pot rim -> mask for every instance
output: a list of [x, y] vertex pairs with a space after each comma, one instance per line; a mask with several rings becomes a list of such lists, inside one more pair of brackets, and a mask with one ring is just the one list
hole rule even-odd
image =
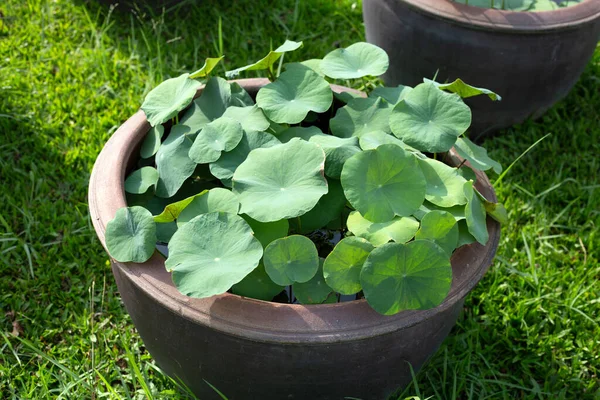
[[[111, 258], [111, 263], [122, 274], [157, 303], [184, 318], [210, 327], [221, 332], [258, 341], [273, 341], [288, 343], [331, 343], [350, 340], [359, 340], [403, 329], [421, 323], [454, 306], [464, 298], [480, 280], [490, 266], [500, 240], [500, 224], [488, 217], [487, 224], [489, 239], [485, 247], [477, 243], [463, 246], [455, 251], [451, 259], [453, 267], [453, 281], [451, 290], [442, 304], [435, 308], [427, 310], [404, 311], [391, 316], [383, 316], [374, 311], [364, 299], [341, 303], [317, 305], [284, 304], [252, 299], [228, 293], [203, 299], [190, 298], [179, 293], [172, 282], [164, 264], [164, 258], [157, 250], [147, 263], [121, 263]], [[97, 235], [106, 251], [105, 232], [106, 224], [113, 218], [119, 208], [126, 206], [124, 181], [128, 163], [150, 128], [143, 111], [139, 111], [118, 128], [102, 149], [94, 165], [90, 179], [88, 198], [91, 218]], [[496, 202], [495, 193], [485, 173], [475, 170], [477, 177], [476, 186], [484, 196]], [[256, 90], [270, 81], [261, 78], [235, 80], [246, 90]], [[464, 263], [473, 263], [457, 284], [455, 264]], [[349, 91], [365, 95], [353, 89], [332, 85], [332, 89], [337, 92]], [[455, 152], [449, 156], [457, 163], [462, 160]]]
[[456, 24], [481, 30], [494, 31], [501, 31], [509, 33], [522, 33], [537, 34], [551, 31], [572, 30], [578, 26], [591, 22], [600, 18], [600, 0], [586, 0], [576, 5], [555, 10], [534, 12], [502, 10], [472, 6], [454, 2], [450, 0], [390, 0], [402, 2], [416, 11], [440, 19], [446, 20]]

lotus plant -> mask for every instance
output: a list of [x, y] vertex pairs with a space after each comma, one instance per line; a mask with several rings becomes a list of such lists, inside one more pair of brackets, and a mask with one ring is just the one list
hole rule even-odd
[[[388, 55], [380, 48], [363, 42], [329, 52], [323, 59], [284, 64], [279, 76], [274, 66], [285, 53], [299, 49], [303, 43], [288, 41], [256, 63], [227, 72], [227, 79], [251, 70], [264, 70], [269, 80], [253, 97], [236, 82], [209, 75], [221, 58], [209, 58], [200, 70], [164, 81], [147, 95], [141, 107], [151, 126], [140, 150], [138, 165], [125, 179], [129, 207], [119, 209], [106, 230], [106, 245], [112, 257], [121, 262], [146, 262], [154, 253], [158, 244], [168, 244], [165, 265], [180, 293], [199, 299], [228, 292], [258, 299], [317, 304], [364, 297], [377, 312], [387, 315], [410, 309], [427, 309], [439, 305], [448, 293], [452, 282], [451, 255], [456, 248], [474, 242], [487, 243], [486, 212], [501, 221], [505, 217], [502, 205], [489, 203], [473, 186], [477, 176], [468, 166], [446, 164], [451, 147], [476, 170], [501, 172], [501, 166], [465, 136], [471, 121], [471, 111], [461, 98], [484, 94], [497, 101], [501, 98], [491, 91], [471, 86], [459, 80], [444, 84], [428, 80], [414, 87], [374, 87], [366, 93], [354, 91], [334, 92], [330, 83], [383, 75], [388, 66]], [[206, 81], [200, 96], [194, 99], [202, 84], [198, 79]]]

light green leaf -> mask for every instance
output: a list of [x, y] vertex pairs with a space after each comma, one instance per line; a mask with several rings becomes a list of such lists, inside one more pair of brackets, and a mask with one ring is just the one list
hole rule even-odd
[[156, 162], [159, 178], [156, 188], [156, 196], [167, 198], [174, 195], [182, 185], [184, 181], [192, 175], [196, 167], [196, 163], [189, 158], [188, 154], [196, 135], [190, 133], [189, 127], [182, 125], [176, 125], [171, 128], [169, 135], [160, 147], [156, 155]]
[[184, 295], [197, 298], [203, 298], [224, 293], [255, 269], [258, 265], [263, 253], [262, 245], [252, 234], [251, 227], [240, 217], [231, 213], [214, 212], [199, 215], [178, 229], [171, 239], [168, 246], [169, 256], [165, 263], [167, 270], [172, 272], [172, 279], [178, 290]]
[[452, 271], [449, 256], [436, 243], [426, 240], [417, 240], [407, 244], [389, 243], [375, 249], [368, 255], [361, 272], [360, 279], [364, 294], [370, 306], [378, 312], [385, 315], [392, 315], [404, 310], [423, 310], [435, 307], [442, 303], [450, 290], [452, 279]]
[[415, 157], [398, 146], [388, 144], [379, 146], [377, 149], [369, 150], [356, 154], [346, 161], [341, 176], [341, 181], [346, 197], [352, 206], [361, 213], [364, 217], [373, 222], [385, 222], [390, 221], [396, 216], [409, 216], [417, 210], [425, 199], [426, 185], [423, 173], [420, 168]]
[[198, 70], [192, 73], [190, 76], [191, 79], [207, 77], [210, 73], [216, 66], [224, 57], [225, 56], [220, 56], [222, 57], [214, 58], [206, 58], [205, 61], [204, 65]]
[[486, 171], [492, 168], [499, 175], [502, 171], [502, 167], [499, 163], [488, 156], [486, 149], [475, 144], [465, 137], [463, 138], [458, 138], [454, 146], [459, 155], [469, 161], [472, 167], [478, 170]]
[[231, 93], [230, 106], [243, 107], [250, 107], [254, 105], [254, 101], [244, 88], [243, 88], [236, 82], [231, 82], [230, 85]]
[[431, 83], [438, 87], [439, 89], [448, 91], [454, 93], [458, 94], [462, 98], [467, 98], [477, 96], [483, 94], [487, 95], [491, 100], [495, 101], [499, 101], [503, 98], [489, 89], [475, 87], [465, 83], [459, 78], [454, 81], [450, 83], [440, 83], [424, 78], [424, 83]]
[[191, 103], [197, 91], [201, 87], [201, 83], [189, 78], [189, 74], [184, 74], [178, 77], [165, 80], [147, 94], [141, 107], [145, 114], [151, 126], [157, 126], [169, 120], [174, 117]]
[[223, 117], [227, 117], [238, 121], [242, 126], [245, 131], [264, 131], [268, 129], [270, 125], [270, 123], [265, 116], [262, 110], [256, 105], [245, 107], [230, 106], [223, 115]]
[[346, 48], [335, 49], [324, 57], [320, 64], [321, 71], [327, 76], [334, 79], [352, 79], [361, 78], [367, 76], [379, 76], [385, 73], [389, 66], [389, 58], [384, 50], [372, 44], [363, 42], [359, 42], [353, 44]]
[[299, 70], [303, 70], [307, 68], [320, 75], [320, 76], [324, 76], [323, 72], [320, 69], [320, 64], [322, 60], [320, 59], [310, 59], [305, 61], [300, 62], [288, 63], [284, 65], [285, 70], [288, 71]]
[[242, 164], [236, 169], [233, 178], [233, 190], [239, 197], [241, 207], [240, 211], [261, 222], [267, 222], [297, 217], [304, 214], [313, 208], [321, 197], [328, 191], [327, 183], [323, 175], [325, 156], [323, 151], [319, 146], [296, 138], [287, 143], [267, 148], [253, 150]]
[[162, 137], [164, 133], [164, 125], [157, 125], [150, 129], [145, 138], [140, 150], [140, 157], [146, 159], [151, 157], [155, 155], [158, 150], [160, 146]]
[[358, 139], [354, 137], [346, 138], [340, 138], [330, 135], [323, 134], [319, 128], [313, 126], [309, 127], [295, 127], [289, 128], [281, 133], [278, 137], [284, 144], [294, 137], [298, 137], [302, 139], [319, 145], [324, 151], [326, 155], [325, 170], [326, 176], [333, 178], [339, 179], [345, 161], [353, 155], [361, 151], [358, 145]]
[[313, 71], [307, 70], [295, 70], [283, 72], [277, 80], [261, 88], [258, 92], [256, 98], [257, 105], [264, 110], [267, 117], [275, 122], [293, 124], [301, 122], [310, 111], [321, 113], [327, 111], [333, 102], [333, 95], [330, 87], [326, 80]]
[[451, 207], [457, 205], [464, 205], [467, 201], [465, 197], [463, 188], [466, 181], [460, 174], [458, 170], [434, 159], [427, 158], [425, 159], [419, 159], [419, 164], [427, 181], [425, 198], [430, 202], [441, 207]]
[[335, 297], [332, 288], [329, 287], [326, 282], [323, 275], [323, 260], [321, 257], [319, 267], [316, 273], [309, 281], [302, 283], [293, 283], [292, 288], [293, 293], [297, 299], [302, 304], [322, 304], [331, 296]]
[[157, 184], [159, 177], [158, 171], [152, 167], [144, 167], [134, 171], [129, 175], [125, 181], [124, 187], [126, 192], [134, 194], [142, 194], [147, 192], [149, 188], [154, 186]]
[[272, 242], [277, 239], [282, 238], [288, 235], [289, 227], [288, 220], [284, 219], [278, 221], [268, 222], [259, 222], [246, 215], [241, 215], [251, 227], [255, 236], [265, 248]]
[[328, 192], [320, 198], [316, 205], [311, 210], [295, 219], [290, 220], [291, 224], [298, 233], [308, 233], [325, 226], [330, 222], [341, 216], [346, 203], [346, 199], [342, 188], [340, 182], [334, 179], [328, 179]]
[[283, 44], [273, 51], [271, 51], [263, 58], [255, 63], [226, 72], [227, 79], [231, 79], [236, 77], [240, 72], [250, 70], [258, 70], [271, 69], [273, 65], [284, 53], [296, 50], [302, 46], [302, 42], [297, 42], [286, 40]]
[[189, 127], [191, 133], [196, 133], [212, 121], [222, 116], [229, 105], [230, 105], [232, 96], [230, 84], [220, 77], [211, 77], [208, 81], [199, 98], [195, 100], [190, 108], [183, 116], [180, 120], [180, 125], [185, 125]]
[[245, 131], [241, 141], [232, 151], [222, 154], [220, 158], [215, 162], [210, 164], [210, 172], [216, 177], [222, 180], [229, 180], [233, 177], [234, 173], [240, 164], [245, 161], [248, 155], [252, 150], [260, 148], [268, 148], [280, 144], [280, 141], [274, 136], [265, 132]]
[[407, 94], [405, 98], [394, 107], [389, 120], [392, 132], [406, 143], [422, 151], [433, 152], [444, 152], [450, 150], [456, 141], [458, 136], [464, 133], [471, 124], [471, 110], [457, 95], [443, 92], [434, 85], [429, 83], [425, 83], [417, 86]]
[[401, 140], [383, 131], [379, 131], [375, 130], [361, 135], [359, 140], [360, 146], [363, 150], [367, 150], [374, 149], [384, 144], [393, 144], [398, 146], [420, 158], [428, 158], [418, 150], [406, 144]]
[[256, 268], [240, 282], [232, 286], [231, 290], [234, 294], [242, 296], [261, 300], [270, 301], [279, 293], [284, 290], [284, 286], [276, 285], [267, 274], [265, 270], [264, 266], [261, 262]]
[[439, 245], [449, 256], [451, 256], [458, 243], [459, 233], [457, 222], [452, 214], [444, 211], [431, 211], [424, 216], [421, 222], [421, 227], [417, 232], [415, 238], [417, 240], [423, 239], [432, 241]]
[[106, 244], [108, 251], [113, 258], [120, 262], [131, 262], [142, 263], [147, 261], [153, 255], [157, 241], [156, 234], [156, 227], [150, 212], [144, 208], [139, 206], [124, 207], [117, 210], [115, 218], [108, 222], [105, 234]]
[[461, 220], [456, 222], [459, 230], [459, 237], [458, 241], [457, 248], [466, 245], [477, 242], [477, 239], [470, 233], [467, 225], [466, 220]]
[[406, 96], [413, 88], [409, 86], [399, 85], [395, 87], [376, 87], [368, 96], [373, 98], [380, 97], [382, 98], [392, 105], [396, 105], [397, 104], [406, 97]]
[[195, 138], [194, 142], [189, 151], [189, 158], [196, 163], [204, 164], [216, 161], [220, 158], [222, 152], [227, 152], [233, 150], [239, 143], [243, 136], [243, 132], [241, 124], [233, 119], [223, 116], [206, 125]]
[[430, 212], [435, 210], [448, 212], [453, 215], [456, 221], [463, 220], [465, 219], [465, 206], [461, 205], [450, 207], [441, 207], [431, 203], [425, 200], [424, 204], [412, 215], [419, 220], [422, 220], [425, 215]]
[[222, 188], [214, 188], [208, 191], [205, 191], [193, 197], [191, 201], [183, 208], [177, 218], [177, 225], [180, 227], [199, 215], [215, 212], [224, 212], [232, 214], [237, 214], [239, 209], [239, 202], [236, 195], [231, 192], [230, 190]]
[[290, 285], [296, 282], [308, 282], [316, 273], [319, 266], [319, 259], [316, 247], [312, 241], [306, 237], [298, 235], [292, 235], [274, 241], [266, 247], [264, 254], [264, 261], [265, 269], [270, 278], [278, 285]]
[[166, 223], [174, 221], [178, 218], [180, 214], [196, 197], [205, 195], [209, 190], [205, 190], [200, 193], [186, 198], [182, 200], [171, 203], [165, 206], [161, 213], [155, 216], [154, 217], [154, 221], [158, 223]]
[[392, 110], [389, 104], [379, 98], [357, 98], [352, 100], [345, 106], [337, 110], [335, 117], [330, 120], [330, 128], [333, 135], [345, 138], [355, 136], [360, 138], [364, 134], [374, 131], [383, 131], [389, 134], [390, 130], [388, 121]]
[[483, 245], [487, 243], [489, 236], [487, 229], [486, 218], [486, 212], [483, 203], [478, 196], [473, 188], [473, 184], [471, 181], [467, 181], [464, 185], [464, 193], [467, 199], [467, 203], [465, 209], [466, 220], [469, 232], [475, 237], [477, 241]]
[[374, 249], [373, 245], [364, 239], [356, 237], [348, 237], [341, 240], [327, 257], [323, 266], [323, 273], [325, 280], [329, 286], [339, 293], [346, 295], [351, 295], [359, 292], [362, 288], [360, 281], [360, 273], [364, 263], [368, 255]]
[[484, 207], [488, 215], [489, 215], [495, 220], [501, 224], [508, 224], [508, 214], [506, 209], [502, 203], [495, 203], [484, 201]]
[[380, 246], [392, 240], [399, 243], [405, 243], [412, 239], [419, 228], [419, 222], [411, 217], [394, 217], [391, 221], [379, 223], [374, 223], [361, 216], [359, 212], [354, 211], [349, 214], [347, 222], [348, 230], [357, 236], [366, 239], [375, 246]]

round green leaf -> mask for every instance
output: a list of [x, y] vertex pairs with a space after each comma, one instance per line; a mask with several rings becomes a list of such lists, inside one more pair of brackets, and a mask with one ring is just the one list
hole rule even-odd
[[232, 96], [230, 84], [222, 78], [216, 77], [212, 77], [208, 81], [200, 97], [193, 102], [191, 107], [186, 112], [180, 120], [180, 125], [188, 126], [191, 133], [196, 133], [210, 122], [222, 116], [229, 105], [230, 105]]
[[466, 222], [468, 227], [468, 231], [475, 237], [477, 241], [483, 245], [487, 243], [489, 236], [487, 229], [486, 218], [486, 211], [482, 201], [477, 194], [476, 194], [471, 181], [467, 181], [464, 185], [464, 193], [467, 199], [467, 203], [465, 209]]
[[402, 85], [398, 85], [397, 87], [376, 87], [369, 95], [369, 97], [380, 97], [385, 100], [392, 105], [395, 105], [405, 98], [408, 93], [414, 88]]
[[437, 160], [428, 158], [424, 159], [419, 159], [418, 161], [427, 182], [425, 199], [439, 207], [451, 207], [457, 205], [462, 205], [466, 204], [466, 199], [463, 188], [466, 181], [455, 167], [453, 168]]
[[332, 221], [340, 217], [345, 206], [346, 200], [342, 187], [339, 181], [332, 179], [328, 179], [328, 193], [322, 196], [313, 209], [295, 219], [290, 220], [298, 233], [308, 233], [325, 226]]
[[216, 177], [222, 180], [227, 180], [232, 178], [236, 170], [240, 164], [245, 161], [249, 153], [255, 149], [272, 147], [281, 143], [275, 136], [265, 132], [245, 131], [241, 141], [232, 151], [222, 154], [220, 158], [215, 162], [210, 164], [210, 172]]
[[244, 131], [264, 131], [268, 129], [270, 125], [270, 123], [265, 116], [260, 108], [256, 105], [243, 107], [231, 106], [226, 109], [223, 115], [225, 117], [233, 119], [237, 121], [241, 124]]
[[241, 215], [251, 227], [255, 236], [261, 243], [266, 248], [271, 242], [277, 239], [282, 238], [288, 235], [289, 228], [289, 224], [286, 219], [270, 222], [259, 222], [246, 215]]
[[345, 295], [351, 295], [359, 292], [362, 288], [360, 281], [360, 273], [366, 259], [370, 252], [374, 249], [373, 245], [364, 239], [356, 237], [348, 237], [341, 240], [327, 257], [323, 266], [323, 272], [324, 278], [328, 285], [336, 291]]
[[356, 98], [362, 98], [363, 96], [351, 91], [346, 91], [338, 92], [340, 93], [334, 91], [333, 94], [336, 99], [345, 104], [347, 104], [351, 101]]
[[405, 243], [412, 239], [419, 228], [419, 222], [411, 217], [394, 217], [391, 221], [379, 223], [374, 223], [361, 216], [359, 212], [354, 211], [349, 214], [347, 222], [348, 230], [357, 236], [366, 239], [375, 246], [380, 246], [392, 240], [399, 243]]
[[423, 202], [425, 197], [426, 185], [423, 174], [415, 157], [398, 146], [392, 144], [380, 145], [377, 149], [369, 150], [356, 154], [346, 161], [341, 174], [341, 181], [346, 197], [352, 206], [361, 213], [364, 217], [373, 222], [385, 222], [390, 221], [396, 216], [409, 216], [418, 209]]
[[425, 215], [430, 212], [436, 210], [448, 212], [454, 217], [456, 221], [463, 220], [465, 219], [465, 206], [461, 205], [450, 207], [441, 207], [429, 202], [425, 200], [424, 204], [412, 215], [419, 220], [422, 220]]
[[108, 251], [113, 258], [120, 262], [134, 262], [141, 263], [145, 262], [153, 255], [157, 241], [156, 234], [156, 227], [151, 213], [143, 207], [137, 206], [120, 208], [116, 213], [115, 218], [108, 222], [105, 233], [106, 244]]
[[335, 117], [330, 120], [330, 128], [333, 135], [346, 138], [354, 136], [359, 137], [369, 132], [378, 131], [390, 132], [389, 119], [392, 109], [389, 104], [379, 98], [355, 98], [345, 106], [337, 110]]
[[359, 140], [360, 146], [363, 150], [367, 150], [374, 149], [378, 147], [383, 144], [394, 144], [412, 153], [416, 156], [420, 158], [428, 158], [421, 153], [421, 152], [406, 144], [401, 140], [383, 131], [372, 131], [361, 135]]
[[320, 259], [320, 265], [316, 273], [309, 281], [302, 283], [295, 282], [292, 286], [292, 291], [297, 300], [302, 304], [322, 304], [331, 296], [336, 297], [332, 290], [325, 281], [323, 274], [323, 259]]
[[452, 271], [449, 257], [436, 243], [426, 240], [417, 240], [407, 244], [389, 243], [377, 248], [370, 253], [365, 262], [360, 277], [362, 288], [368, 303], [378, 312], [385, 315], [392, 315], [404, 310], [423, 310], [435, 307], [442, 303], [450, 290], [452, 279]]
[[459, 78], [452, 82], [443, 84], [424, 78], [424, 83], [432, 83], [438, 87], [439, 89], [448, 91], [454, 93], [458, 94], [462, 98], [467, 98], [484, 94], [488, 96], [491, 100], [495, 101], [499, 101], [502, 99], [499, 95], [488, 89], [475, 87], [465, 83]]
[[296, 282], [308, 282], [316, 273], [319, 266], [319, 259], [316, 247], [312, 241], [306, 237], [298, 235], [293, 235], [276, 240], [267, 246], [264, 252], [264, 261], [265, 269], [270, 278], [278, 285], [290, 285]]
[[310, 59], [305, 61], [300, 62], [288, 63], [284, 65], [285, 71], [298, 70], [303, 70], [308, 68], [321, 76], [325, 76], [320, 69], [320, 64], [322, 60], [320, 59]]
[[407, 94], [405, 98], [394, 107], [389, 120], [392, 132], [406, 143], [422, 151], [433, 152], [442, 152], [450, 150], [456, 141], [457, 137], [466, 131], [471, 123], [471, 109], [456, 95], [443, 92], [431, 83], [425, 83], [417, 86]]
[[231, 91], [231, 95], [230, 106], [243, 107], [247, 107], [254, 106], [255, 102], [245, 89], [240, 86], [237, 82], [231, 82], [230, 85]]
[[156, 188], [156, 196], [167, 198], [174, 195], [182, 185], [184, 181], [192, 175], [196, 167], [196, 163], [189, 158], [188, 154], [195, 138], [195, 134], [191, 134], [188, 126], [176, 125], [172, 127], [168, 137], [160, 147], [156, 155], [156, 162], [159, 178]]
[[194, 142], [189, 151], [189, 157], [195, 162], [201, 164], [213, 162], [219, 159], [223, 151], [227, 152], [233, 150], [239, 143], [243, 136], [243, 131], [240, 123], [230, 118], [225, 117], [221, 117], [206, 125], [195, 138]]
[[324, 78], [310, 69], [286, 71], [282, 73], [277, 80], [261, 88], [258, 92], [256, 98], [257, 105], [264, 110], [267, 117], [275, 122], [293, 124], [301, 122], [310, 111], [321, 113], [327, 111], [332, 104], [333, 96], [330, 86]]
[[145, 114], [151, 126], [157, 126], [169, 120], [174, 117], [191, 103], [197, 91], [201, 87], [201, 83], [189, 78], [189, 74], [186, 73], [176, 78], [167, 79], [147, 94], [141, 107]]
[[287, 128], [279, 133], [277, 137], [282, 143], [286, 143], [295, 138], [300, 138], [306, 141], [310, 141], [311, 138], [318, 135], [324, 135], [322, 131], [318, 127], [314, 126], [303, 127], [301, 126], [295, 126]]
[[126, 192], [134, 194], [142, 194], [147, 192], [149, 188], [154, 186], [157, 184], [159, 177], [158, 171], [152, 167], [143, 167], [143, 168], [133, 171], [128, 177], [125, 181], [124, 187]]
[[385, 73], [389, 66], [389, 58], [384, 50], [372, 44], [361, 42], [357, 42], [346, 48], [342, 48], [334, 50], [325, 56], [320, 64], [321, 71], [327, 76], [334, 79], [352, 79], [361, 78], [365, 76], [379, 76]]
[[167, 270], [172, 272], [172, 278], [178, 290], [185, 295], [198, 298], [203, 298], [224, 293], [241, 280], [257, 267], [263, 254], [263, 249], [260, 243], [252, 234], [251, 227], [240, 217], [231, 213], [214, 212], [199, 215], [178, 229], [171, 239], [168, 246], [169, 256], [165, 263]]
[[226, 77], [229, 79], [236, 77], [240, 72], [248, 70], [258, 70], [271, 69], [273, 65], [284, 53], [296, 50], [302, 46], [302, 42], [297, 42], [286, 40], [283, 44], [276, 49], [271, 51], [263, 58], [255, 63], [226, 72]]
[[173, 220], [172, 222], [162, 223], [156, 223], [156, 236], [158, 241], [164, 243], [168, 243], [174, 234], [177, 230], [177, 225]]
[[485, 171], [491, 168], [499, 175], [502, 171], [502, 167], [499, 163], [488, 156], [486, 149], [475, 144], [465, 137], [463, 138], [458, 138], [454, 146], [459, 155], [469, 161], [472, 167], [478, 170]]
[[162, 137], [164, 133], [164, 125], [157, 125], [150, 129], [145, 138], [140, 150], [140, 158], [149, 158], [155, 155], [158, 150], [160, 146]]
[[264, 266], [261, 262], [257, 267], [240, 282], [232, 286], [231, 290], [234, 294], [242, 296], [261, 300], [270, 301], [279, 293], [284, 290], [284, 286], [281, 286], [274, 283], [267, 274], [265, 270]]
[[180, 227], [199, 215], [215, 212], [224, 212], [233, 214], [237, 214], [239, 209], [239, 202], [236, 195], [229, 190], [222, 188], [214, 188], [208, 191], [205, 191], [198, 195], [193, 197], [191, 202], [180, 212], [177, 218], [177, 225]]
[[431, 240], [437, 244], [450, 256], [458, 244], [459, 232], [457, 222], [452, 214], [444, 211], [431, 211], [425, 215], [421, 221], [421, 226], [415, 237], [418, 241], [420, 239]]
[[293, 218], [304, 214], [313, 208], [321, 197], [328, 191], [327, 183], [323, 175], [325, 156], [323, 151], [319, 146], [296, 138], [287, 143], [268, 148], [256, 149], [251, 152], [246, 159], [236, 170], [232, 179], [234, 193], [238, 195], [241, 205], [240, 211], [261, 222], [267, 222]]

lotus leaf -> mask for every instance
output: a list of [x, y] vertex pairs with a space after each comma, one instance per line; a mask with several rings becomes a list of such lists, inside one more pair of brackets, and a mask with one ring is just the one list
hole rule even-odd
[[389, 58], [386, 52], [380, 48], [372, 44], [361, 42], [357, 42], [346, 48], [335, 49], [324, 57], [320, 64], [321, 71], [327, 76], [334, 79], [352, 79], [361, 78], [367, 76], [379, 76], [385, 73], [389, 66]]
[[210, 73], [216, 66], [224, 57], [225, 56], [220, 56], [222, 57], [214, 58], [206, 58], [205, 61], [204, 65], [199, 69], [191, 74], [190, 77], [191, 79], [207, 77]]
[[196, 217], [177, 230], [171, 239], [168, 246], [169, 256], [165, 263], [167, 270], [172, 272], [172, 278], [178, 290], [185, 295], [198, 298], [203, 298], [224, 293], [250, 273], [257, 267], [263, 254], [263, 249], [260, 243], [252, 234], [251, 228], [241, 217], [234, 214], [219, 212], [206, 213]]
[[195, 162], [203, 164], [217, 161], [220, 157], [222, 152], [227, 152], [233, 150], [239, 143], [243, 136], [242, 124], [233, 119], [223, 116], [206, 125], [195, 138], [194, 142], [189, 151], [189, 158]]
[[115, 218], [108, 222], [106, 229], [106, 244], [108, 251], [113, 258], [120, 262], [135, 262], [140, 263], [145, 262], [153, 255], [157, 239], [156, 236], [156, 227], [150, 212], [144, 208], [139, 206], [124, 207], [117, 210]]
[[142, 194], [147, 192], [149, 188], [154, 186], [157, 184], [159, 177], [158, 171], [154, 168], [149, 166], [133, 171], [125, 181], [125, 191], [129, 193], [136, 194]]
[[156, 188], [156, 196], [167, 198], [173, 196], [179, 189], [187, 178], [192, 175], [196, 167], [196, 163], [189, 158], [188, 154], [196, 135], [190, 133], [189, 128], [183, 125], [176, 125], [172, 127], [167, 138], [160, 147], [156, 155], [156, 162], [159, 178]]
[[321, 257], [319, 267], [316, 273], [309, 281], [302, 283], [293, 283], [292, 287], [293, 293], [297, 299], [302, 304], [322, 304], [330, 297], [336, 297], [332, 289], [327, 284], [323, 275], [323, 260]]
[[242, 216], [251, 227], [255, 236], [265, 248], [273, 241], [277, 239], [282, 238], [288, 235], [289, 228], [289, 224], [286, 219], [270, 222], [260, 222], [253, 219], [246, 215]]
[[271, 51], [262, 59], [255, 63], [226, 72], [226, 77], [229, 79], [236, 77], [240, 72], [250, 70], [258, 70], [271, 69], [273, 65], [284, 53], [296, 50], [302, 46], [302, 42], [297, 42], [286, 40], [283, 44], [273, 51]]
[[296, 282], [306, 282], [313, 278], [317, 271], [319, 266], [319, 259], [316, 247], [312, 241], [304, 236], [296, 235], [292, 235], [284, 238], [277, 239], [269, 244], [265, 249], [264, 254], [264, 261], [265, 269], [270, 278], [278, 285], [290, 285]]
[[346, 161], [341, 176], [341, 181], [346, 197], [352, 206], [357, 210], [367, 219], [373, 222], [385, 222], [390, 221], [396, 216], [409, 216], [419, 209], [425, 198], [426, 188], [424, 177], [415, 157], [398, 146], [390, 144], [356, 154]]
[[397, 104], [406, 97], [406, 96], [413, 88], [409, 86], [399, 85], [395, 87], [376, 87], [369, 95], [369, 97], [380, 97], [385, 100], [392, 105], [396, 105]]
[[191, 198], [193, 200], [183, 208], [177, 218], [177, 225], [180, 227], [199, 215], [215, 212], [224, 212], [232, 214], [237, 214], [239, 209], [239, 202], [236, 195], [231, 192], [230, 190], [222, 188], [214, 188], [208, 191], [205, 191]]
[[239, 197], [242, 212], [261, 222], [267, 222], [297, 217], [304, 214], [313, 208], [321, 197], [328, 191], [327, 183], [323, 175], [325, 155], [320, 147], [312, 143], [296, 138], [287, 143], [251, 151], [247, 158], [236, 170], [233, 177], [233, 190]]
[[158, 150], [160, 146], [162, 137], [164, 133], [164, 125], [157, 125], [151, 128], [145, 138], [140, 150], [140, 158], [149, 158], [155, 155]]
[[332, 104], [333, 98], [331, 88], [325, 79], [310, 69], [301, 70], [297, 69], [290, 71], [284, 71], [277, 80], [263, 87], [258, 91], [256, 99], [257, 105], [262, 108], [268, 118], [277, 123], [284, 123], [293, 124], [301, 122], [310, 111], [321, 113], [327, 111]]
[[272, 301], [273, 297], [284, 290], [284, 286], [281, 286], [274, 283], [267, 274], [265, 270], [264, 266], [261, 262], [257, 267], [240, 282], [232, 286], [231, 291], [235, 294], [246, 297], [268, 301]]
[[227, 108], [222, 117], [227, 117], [238, 121], [242, 126], [245, 131], [264, 131], [268, 129], [270, 125], [270, 123], [265, 116], [260, 108], [256, 105], [243, 107], [231, 106]]
[[467, 138], [458, 138], [454, 146], [459, 155], [469, 161], [472, 167], [478, 170], [486, 171], [492, 168], [499, 175], [502, 171], [502, 167], [499, 163], [488, 156], [486, 149], [475, 144]]
[[423, 310], [435, 307], [442, 303], [450, 290], [452, 279], [452, 271], [449, 256], [434, 242], [427, 240], [416, 240], [407, 244], [389, 243], [375, 249], [368, 256], [361, 271], [360, 280], [366, 300], [377, 312], [386, 315], [392, 315], [404, 310]]
[[475, 87], [465, 83], [461, 79], [457, 79], [450, 83], [440, 83], [424, 78], [424, 83], [432, 83], [438, 87], [439, 89], [448, 91], [454, 93], [458, 94], [462, 98], [467, 98], [484, 94], [488, 96], [492, 100], [496, 101], [500, 101], [502, 99], [499, 95], [488, 89]]
[[344, 295], [351, 295], [359, 292], [362, 288], [360, 281], [360, 273], [366, 259], [370, 252], [374, 249], [373, 245], [364, 239], [356, 237], [348, 237], [341, 240], [327, 257], [323, 266], [323, 273], [325, 280], [329, 286], [338, 292]]
[[399, 243], [405, 243], [412, 239], [419, 228], [419, 222], [411, 217], [394, 217], [391, 221], [379, 223], [374, 223], [361, 216], [359, 212], [354, 211], [349, 214], [347, 222], [348, 230], [357, 236], [365, 239], [375, 246], [380, 246], [392, 240]]
[[467, 199], [467, 203], [465, 209], [465, 214], [468, 231], [475, 237], [477, 241], [483, 245], [487, 243], [489, 236], [487, 229], [486, 218], [486, 212], [483, 203], [476, 192], [471, 181], [467, 181], [464, 185], [464, 193]]
[[451, 167], [439, 161], [428, 158], [423, 159], [419, 159], [419, 164], [427, 181], [425, 198], [430, 202], [441, 207], [451, 207], [457, 205], [462, 205], [466, 204], [466, 199], [463, 188], [466, 181], [456, 168]]
[[335, 117], [330, 120], [330, 128], [333, 135], [345, 138], [355, 136], [360, 138], [364, 134], [374, 131], [379, 131], [390, 132], [389, 119], [392, 109], [388, 103], [379, 98], [355, 98], [345, 106], [337, 110]]
[[147, 94], [141, 107], [152, 127], [159, 125], [169, 120], [174, 117], [191, 103], [197, 91], [201, 87], [201, 83], [189, 78], [189, 74], [184, 74], [176, 78], [167, 79]]
[[389, 121], [392, 132], [406, 143], [420, 150], [434, 153], [448, 151], [454, 145], [458, 136], [464, 133], [471, 124], [471, 110], [458, 95], [443, 92], [432, 83], [424, 83], [417, 86], [407, 94], [405, 98], [394, 107]]
[[458, 244], [459, 232], [457, 222], [452, 214], [444, 211], [431, 211], [425, 215], [421, 221], [421, 227], [417, 232], [415, 237], [418, 241], [420, 239], [431, 240], [437, 244], [450, 256]]
[[316, 205], [311, 210], [295, 219], [290, 220], [293, 226], [298, 233], [308, 233], [325, 226], [332, 221], [340, 217], [344, 208], [346, 203], [346, 199], [340, 182], [334, 179], [328, 179], [328, 192], [320, 198]]

